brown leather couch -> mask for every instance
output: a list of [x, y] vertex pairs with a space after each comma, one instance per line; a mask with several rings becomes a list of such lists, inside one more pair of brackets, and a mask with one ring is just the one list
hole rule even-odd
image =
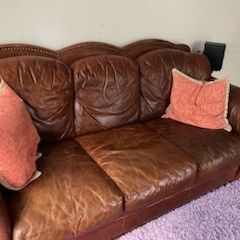
[[171, 71], [174, 67], [197, 79], [204, 80], [211, 80], [211, 71], [208, 60], [204, 55], [191, 53], [189, 47], [183, 44], [175, 44], [160, 40], [143, 40], [121, 48], [102, 43], [83, 43], [56, 51], [29, 45], [13, 44], [0, 46], [0, 74], [7, 82], [24, 100], [42, 138], [40, 149], [44, 156], [38, 161], [38, 169], [44, 172], [42, 176], [23, 190], [16, 192], [1, 189], [0, 208], [0, 225], [9, 235], [8, 240], [76, 240], [107, 240], [112, 239], [197, 197], [236, 178], [240, 163], [240, 88], [232, 86], [230, 92], [229, 117], [233, 130], [230, 134], [223, 130], [208, 130], [186, 125], [172, 120], [160, 118], [168, 105], [171, 86]]

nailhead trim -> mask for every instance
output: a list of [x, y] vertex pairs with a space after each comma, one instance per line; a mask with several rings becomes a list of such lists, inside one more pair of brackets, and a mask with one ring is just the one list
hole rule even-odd
[[[4, 47], [1, 48], [1, 44], [0, 47], [0, 51], [4, 52], [13, 51], [19, 51], [36, 52], [57, 58], [61, 56], [65, 56], [69, 54], [91, 49], [100, 49], [109, 51], [109, 50], [114, 52], [120, 55], [125, 56], [129, 55], [129, 50], [133, 49], [137, 46], [142, 46], [140, 41], [139, 44], [136, 42], [134, 46], [134, 44], [130, 44], [130, 46], [123, 48], [119, 48], [112, 46], [105, 46], [103, 42], [103, 44], [99, 43], [99, 44], [88, 45], [84, 45], [74, 48], [67, 50], [62, 50], [56, 51], [46, 50], [35, 47], [18, 46]], [[167, 46], [171, 46], [176, 48], [182, 49], [182, 44], [175, 44], [168, 42], [163, 42], [165, 41], [157, 43], [157, 46], [165, 45]], [[152, 45], [151, 43], [150, 41], [150, 45]]]
[[0, 47], [1, 52], [2, 51], [13, 51], [18, 50], [22, 51], [37, 52], [45, 54], [52, 56], [56, 56], [57, 55], [49, 51], [41, 49], [34, 48], [28, 47], [16, 46], [12, 46], [14, 47], [4, 47], [2, 48]]
[[68, 51], [60, 52], [55, 54], [46, 50], [38, 49], [37, 48], [25, 47], [20, 46], [6, 47], [0, 48], [0, 51], [6, 51], [4, 52], [11, 51], [16, 51], [16, 50], [34, 52], [38, 52], [40, 53], [58, 57], [58, 56], [62, 56], [66, 55], [70, 53], [78, 52], [82, 50], [86, 50], [90, 49], [99, 48], [105, 50], [109, 50], [113, 51], [117, 53], [124, 53], [124, 50], [121, 50], [113, 47], [109, 47], [98, 45], [85, 45], [87, 46], [82, 46], [72, 49], [66, 50]]
[[63, 56], [73, 52], [78, 52], [82, 50], [94, 49], [95, 48], [100, 48], [104, 50], [111, 50], [117, 53], [122, 53], [125, 51], [112, 47], [110, 47], [98, 45], [84, 45], [86, 46], [82, 46], [75, 48], [67, 50], [66, 51], [57, 53], [57, 56]]

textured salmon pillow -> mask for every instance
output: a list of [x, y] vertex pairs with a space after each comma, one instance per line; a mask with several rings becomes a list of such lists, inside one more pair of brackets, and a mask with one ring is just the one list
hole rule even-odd
[[187, 124], [203, 128], [212, 129], [223, 129], [227, 131], [231, 131], [231, 127], [228, 121], [227, 117], [227, 113], [229, 94], [229, 82], [225, 79], [220, 79], [213, 81], [204, 81], [196, 80], [185, 74], [175, 69], [172, 70], [173, 79], [173, 83], [171, 92], [170, 103], [163, 118], [170, 118], [177, 121]]
[[2, 81], [0, 83], [0, 184], [7, 188], [14, 190], [18, 190], [23, 188], [30, 182], [39, 177], [41, 173], [36, 170], [37, 149], [40, 138], [22, 99], [17, 95], [14, 92], [7, 84]]

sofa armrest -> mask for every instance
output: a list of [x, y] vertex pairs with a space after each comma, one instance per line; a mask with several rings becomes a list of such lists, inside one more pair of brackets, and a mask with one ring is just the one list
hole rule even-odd
[[231, 125], [234, 131], [240, 134], [240, 88], [236, 86], [232, 85], [230, 85], [229, 103], [228, 110], [228, 118]]
[[3, 240], [10, 240], [11, 238], [11, 230], [10, 219], [9, 217], [7, 208], [2, 195], [1, 196], [1, 191], [0, 193], [0, 239]]

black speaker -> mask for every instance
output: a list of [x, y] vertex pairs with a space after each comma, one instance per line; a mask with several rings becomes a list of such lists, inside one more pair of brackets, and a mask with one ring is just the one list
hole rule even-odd
[[209, 60], [211, 65], [211, 69], [215, 71], [217, 71], [221, 70], [223, 62], [226, 45], [227, 44], [211, 42], [206, 42], [205, 45], [203, 53], [207, 56]]

